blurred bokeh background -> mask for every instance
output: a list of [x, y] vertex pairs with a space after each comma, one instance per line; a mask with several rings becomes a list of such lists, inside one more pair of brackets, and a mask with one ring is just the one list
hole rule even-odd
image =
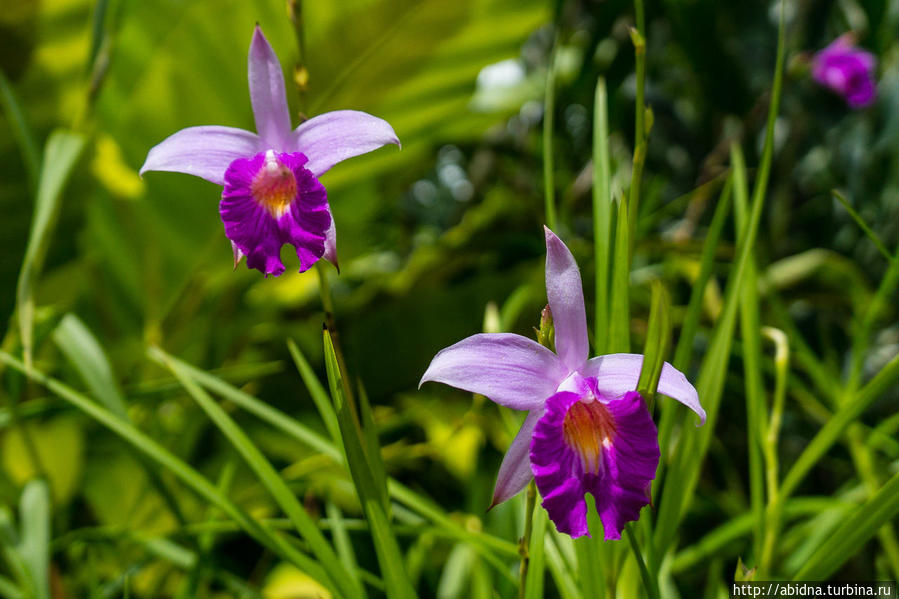
[[[283, 63], [294, 121], [333, 109], [360, 109], [389, 120], [403, 143], [347, 162], [323, 176], [337, 224], [341, 274], [331, 271], [338, 328], [350, 371], [362, 381], [374, 406], [390, 474], [433, 499], [451, 517], [514, 542], [520, 534], [518, 503], [486, 512], [498, 464], [515, 431], [515, 415], [438, 385], [415, 386], [435, 351], [488, 326], [530, 335], [543, 305], [543, 190], [541, 148], [546, 71], [556, 57], [555, 178], [562, 234], [581, 264], [586, 290], [592, 289], [591, 152], [594, 86], [602, 74], [609, 88], [613, 194], [630, 180], [635, 90], [631, 2], [623, 0], [350, 0], [302, 3], [304, 56], [284, 0], [1, 0], [0, 61], [4, 101], [0, 127], [0, 326], [5, 350], [19, 352], [14, 293], [34, 211], [33, 177], [12, 109], [17, 106], [39, 149], [55, 127], [75, 128], [89, 139], [66, 191], [36, 293], [35, 362], [80, 389], [86, 386], [60, 339], [67, 323], [97, 339], [136, 424], [214, 480], [227, 463], [235, 468], [231, 497], [261, 517], [276, 512], [269, 498], [198, 408], [163, 369], [147, 360], [146, 347], [155, 345], [248, 391], [318, 429], [322, 425], [288, 355], [286, 341], [293, 338], [320, 373], [322, 309], [315, 271], [296, 274], [297, 260], [285, 249], [286, 274], [267, 279], [241, 265], [236, 271], [217, 211], [220, 188], [187, 175], [137, 172], [150, 148], [178, 129], [203, 123], [253, 128], [246, 78], [246, 53], [255, 22], [259, 23]], [[777, 325], [785, 313], [834, 373], [846, 368], [853, 322], [888, 266], [829, 190], [840, 188], [889, 249], [899, 241], [899, 3], [888, 0], [788, 0], [787, 67], [771, 183], [757, 248], [764, 303], [763, 324]], [[632, 332], [638, 348], [645, 333], [650, 279], [661, 278], [672, 294], [676, 324], [697, 272], [702, 238], [727, 170], [729, 143], [740, 143], [751, 167], [759, 162], [776, 48], [777, 2], [647, 1], [647, 103], [654, 110], [632, 278]], [[136, 460], [117, 437], [9, 371], [0, 394], [17, 397], [54, 497], [52, 570], [56, 597], [117, 596], [127, 571], [136, 596], [170, 596], [178, 590], [183, 571], [117, 533], [124, 529], [178, 539], [182, 533]], [[740, 347], [737, 343], [711, 454], [680, 537], [684, 547], [747, 512], [746, 439]], [[315, 512], [327, 500], [358, 516], [348, 478], [314, 452], [238, 411], [233, 414]], [[878, 101], [858, 112], [812, 81], [807, 70], [811, 54], [850, 29], [878, 59]], [[478, 561], [444, 538], [412, 532], [403, 539], [423, 595], [460, 596]], [[217, 538], [215, 564], [259, 589], [278, 581], [278, 562], [244, 535], [233, 533]], [[34, 474], [24, 438], [10, 424], [0, 416], [0, 505], [17, 506], [22, 484]], [[673, 578], [684, 598], [698, 596], [709, 580], [729, 580], [748, 543], [740, 537], [706, 561], [681, 563]], [[820, 425], [800, 370], [785, 418], [781, 460], [789, 465]], [[826, 497], [858, 484], [851, 458], [838, 447], [811, 472], [800, 493]], [[892, 297], [867, 354], [866, 372], [873, 372], [899, 351], [896, 297]], [[705, 303], [699, 351], [717, 314], [735, 236], [729, 225]], [[878, 545], [871, 543], [840, 570], [839, 579], [873, 580], [886, 572]], [[865, 415], [871, 426], [895, 418], [895, 389]], [[206, 509], [191, 493], [173, 484], [188, 521], [202, 520]], [[894, 464], [899, 454], [894, 421], [878, 443], [879, 459]], [[301, 59], [309, 74], [302, 96], [291, 78]], [[376, 571], [375, 557], [360, 535], [359, 560]], [[500, 576], [492, 582], [505, 597], [514, 584]], [[803, 560], [801, 531], [789, 559]], [[229, 594], [212, 581], [203, 592]]]

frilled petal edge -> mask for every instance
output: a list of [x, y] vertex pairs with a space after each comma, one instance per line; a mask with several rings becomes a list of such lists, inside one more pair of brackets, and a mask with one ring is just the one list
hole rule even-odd
[[340, 161], [370, 152], [387, 144], [400, 145], [400, 141], [390, 124], [384, 120], [361, 111], [347, 110], [339, 110], [325, 113], [312, 118], [297, 127], [294, 132], [294, 147], [310, 158], [307, 167], [318, 177]]
[[173, 134], [151, 149], [140, 171], [141, 176], [148, 171], [161, 171], [178, 172], [197, 176], [219, 185], [224, 185], [224, 174], [230, 164], [236, 159], [252, 157], [261, 150], [261, 139], [254, 133], [236, 128], [220, 126], [199, 126], [183, 129]]
[[[583, 376], [592, 376], [597, 378], [597, 387], [600, 392], [611, 397], [620, 397], [629, 391], [636, 390], [644, 356], [637, 354], [611, 354], [590, 359], [582, 372]], [[682, 403], [696, 413], [704, 425], [706, 418], [706, 414], [700, 403], [696, 389], [687, 379], [685, 375], [666, 362], [663, 366], [657, 391]]]
[[467, 391], [484, 395], [496, 403], [516, 410], [533, 410], [539, 408], [548, 397], [553, 394], [568, 372], [554, 353], [534, 341], [519, 335], [499, 333], [474, 335], [440, 351], [434, 358], [421, 380], [419, 386], [428, 381], [436, 381]]

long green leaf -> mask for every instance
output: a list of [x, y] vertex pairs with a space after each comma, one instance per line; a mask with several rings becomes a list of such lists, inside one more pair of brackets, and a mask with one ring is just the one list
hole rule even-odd
[[165, 352], [159, 348], [155, 348], [158, 353], [165, 355], [168, 360], [179, 367], [198, 383], [207, 389], [224, 398], [288, 434], [305, 445], [328, 456], [338, 463], [343, 462], [343, 457], [338, 449], [320, 434], [291, 417], [237, 388], [220, 378], [196, 367]]
[[846, 430], [864, 411], [875, 400], [899, 381], [899, 356], [896, 356], [870, 381], [852, 398], [847, 399], [819, 431], [796, 460], [784, 478], [781, 488], [781, 494], [786, 497], [792, 493], [808, 472], [824, 455]]
[[22, 157], [31, 192], [35, 193], [37, 186], [40, 156], [37, 143], [24, 115], [21, 104], [4, 72], [0, 68], [0, 103], [10, 125]]
[[638, 382], [637, 389], [643, 396], [645, 401], [651, 405], [658, 386], [662, 370], [670, 345], [671, 332], [670, 323], [670, 302], [668, 294], [660, 281], [654, 280], [652, 284], [650, 316], [648, 321], [646, 343], [644, 347], [644, 357]]
[[529, 563], [525, 585], [525, 599], [540, 599], [544, 596], [545, 554], [546, 531], [548, 523], [548, 517], [546, 511], [538, 505], [533, 512], [532, 532], [528, 552]]
[[51, 531], [50, 526], [51, 509], [50, 502], [50, 491], [46, 482], [38, 479], [30, 481], [24, 488], [20, 501], [20, 536], [18, 549], [29, 572], [32, 580], [35, 599], [50, 599], [50, 578], [49, 573], [50, 553], [49, 548]]
[[685, 430], [677, 449], [661, 498], [655, 538], [657, 554], [663, 554], [674, 540], [676, 529], [682, 518], [687, 498], [694, 493], [717, 418], [722, 395], [727, 363], [729, 359], [740, 293], [743, 287], [745, 273], [757, 235], [768, 182], [773, 154], [775, 122], [779, 108], [782, 84], [785, 49], [785, 23], [782, 0], [778, 37], [777, 56], [763, 152], [753, 195], [750, 216], [739, 237], [736, 264], [728, 283], [722, 316], [717, 325], [697, 383], [697, 390], [706, 410], [708, 418], [706, 425], [698, 430]]
[[612, 204], [610, 186], [610, 172], [608, 138], [608, 115], [606, 85], [604, 77], [600, 77], [596, 85], [594, 105], [593, 152], [593, 209], [595, 285], [594, 346], [596, 355], [606, 354], [607, 338], [609, 334], [609, 262], [612, 251], [611, 240], [611, 216]]
[[72, 314], [67, 314], [60, 322], [53, 334], [54, 341], [69, 361], [75, 368], [91, 394], [112, 412], [122, 418], [127, 419], [126, 403], [117, 383], [107, 356], [96, 339], [82, 321]]
[[[757, 272], [754, 256], [747, 263], [740, 299], [740, 321], [743, 350], [744, 384], [746, 393], [747, 439], [748, 444], [750, 505], [756, 520], [754, 531], [754, 554], [757, 560], [761, 552], [761, 545], [765, 527], [764, 492], [764, 478], [762, 468], [762, 450], [765, 434], [764, 416], [765, 402], [761, 363], [761, 339]], [[738, 144], [731, 145], [731, 159], [734, 175], [735, 222], [737, 231], [741, 231], [748, 219], [748, 185], [744, 157]]]
[[17, 285], [17, 309], [20, 333], [25, 355], [25, 363], [30, 365], [33, 347], [34, 291], [41, 270], [53, 227], [60, 209], [63, 190], [85, 145], [85, 140], [82, 135], [66, 130], [55, 130], [49, 137], [44, 153], [37, 190], [32, 223], [27, 246]]
[[328, 432], [334, 444], [342, 447], [342, 441], [336, 413], [327, 392], [321, 384], [311, 367], [293, 340], [289, 339], [287, 343], [289, 351], [300, 375], [316, 406]]
[[387, 516], [383, 503], [382, 494], [373, 476], [360, 430], [344, 394], [344, 386], [338, 361], [329, 332], [325, 329], [323, 336], [325, 361], [329, 385], [336, 410], [349, 468], [370, 527], [374, 544], [388, 597], [402, 599], [416, 597], [415, 592], [405, 571], [403, 557]]
[[630, 249], [629, 240], [628, 207], [624, 199], [619, 199], [618, 206], [616, 228], [614, 261], [612, 267], [611, 305], [610, 312], [609, 337], [607, 348], [608, 353], [625, 353], [630, 351], [630, 320], [629, 297]]
[[259, 524], [256, 520], [222, 494], [198, 472], [145, 434], [97, 403], [60, 382], [25, 364], [4, 351], [0, 351], [0, 362], [20, 372], [35, 382], [43, 386], [99, 423], [113, 432], [176, 476], [199, 495], [216, 506], [255, 539], [281, 557], [319, 581], [327, 580], [324, 572], [317, 563], [296, 549], [280, 535]]
[[825, 580], [830, 576], [846, 561], [855, 555], [868, 540], [885, 524], [891, 521], [899, 512], [899, 473], [892, 476], [879, 492], [857, 508], [840, 526], [815, 552], [795, 576], [793, 580]]
[[150, 348], [149, 357], [167, 368], [178, 378], [184, 388], [231, 443], [291, 521], [327, 573], [331, 587], [337, 589], [347, 597], [365, 596], [361, 584], [351, 571], [346, 570], [334, 551], [319, 529], [316, 523], [289, 488], [287, 484], [267, 459], [241, 428], [228, 415], [190, 376], [188, 372], [170, 359], [166, 353]]
[[[705, 291], [712, 274], [718, 242], [730, 209], [733, 181], [732, 176], [727, 179], [720, 195], [702, 248], [699, 273], [692, 285], [692, 291], [676, 348], [673, 363], [674, 367], [681, 371], [687, 371], [692, 360], [694, 340], [697, 332], [702, 311], [702, 302]], [[659, 443], [662, 454], [656, 480], [662, 480], [666, 467], [671, 436], [678, 418], [682, 413], [680, 406], [674, 402], [666, 402], [661, 405], [661, 421], [659, 427]], [[662, 486], [653, 484], [654, 499]]]

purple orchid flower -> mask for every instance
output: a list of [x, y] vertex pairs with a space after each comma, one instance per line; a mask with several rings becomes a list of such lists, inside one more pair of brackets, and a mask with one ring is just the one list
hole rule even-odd
[[[516, 334], [477, 334], [444, 349], [435, 356], [420, 382], [435, 381], [482, 395], [503, 406], [530, 412], [501, 463], [494, 492], [493, 506], [510, 498], [523, 489], [534, 476], [546, 510], [559, 531], [574, 537], [588, 535], [586, 493], [594, 495], [607, 540], [619, 538], [626, 522], [638, 519], [640, 509], [649, 503], [648, 491], [660, 457], [656, 428], [640, 394], [635, 391], [644, 356], [636, 354], [610, 354], [589, 359], [587, 327], [581, 279], [576, 262], [567, 247], [547, 227], [546, 290], [554, 324], [556, 353], [532, 340]], [[706, 420], [696, 391], [683, 374], [665, 362], [657, 391], [681, 402]]]
[[310, 119], [292, 130], [281, 64], [257, 24], [249, 49], [248, 74], [250, 97], [258, 134], [236, 128], [220, 126], [196, 126], [178, 131], [151, 149], [140, 171], [171, 171], [194, 175], [223, 186], [220, 214], [234, 253], [235, 265], [246, 255], [248, 267], [276, 276], [286, 269], [280, 259], [280, 250], [285, 243], [295, 246], [300, 263], [300, 272], [306, 271], [321, 257], [337, 265], [336, 232], [325, 188], [317, 179], [338, 162], [372, 151], [386, 144], [401, 145], [395, 133], [386, 121], [363, 112], [348, 110], [329, 112]]
[[876, 60], [873, 54], [855, 47], [852, 34], [846, 34], [836, 39], [824, 49], [815, 54], [812, 60], [812, 75], [817, 82], [842, 96], [851, 108], [862, 108], [873, 103], [876, 97], [876, 87], [874, 79]]

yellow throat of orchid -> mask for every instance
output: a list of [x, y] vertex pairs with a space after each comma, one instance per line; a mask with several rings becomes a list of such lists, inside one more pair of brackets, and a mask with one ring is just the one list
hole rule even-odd
[[577, 452], [581, 458], [585, 471], [599, 474], [602, 463], [601, 454], [602, 450], [611, 446], [615, 430], [614, 420], [606, 407], [600, 401], [593, 399], [589, 401], [578, 401], [573, 404], [565, 416], [563, 423], [563, 437], [567, 445]]
[[266, 152], [263, 166], [254, 177], [251, 183], [251, 191], [255, 199], [271, 213], [273, 217], [279, 218], [287, 211], [297, 194], [297, 183], [293, 172], [279, 160], [273, 149]]

